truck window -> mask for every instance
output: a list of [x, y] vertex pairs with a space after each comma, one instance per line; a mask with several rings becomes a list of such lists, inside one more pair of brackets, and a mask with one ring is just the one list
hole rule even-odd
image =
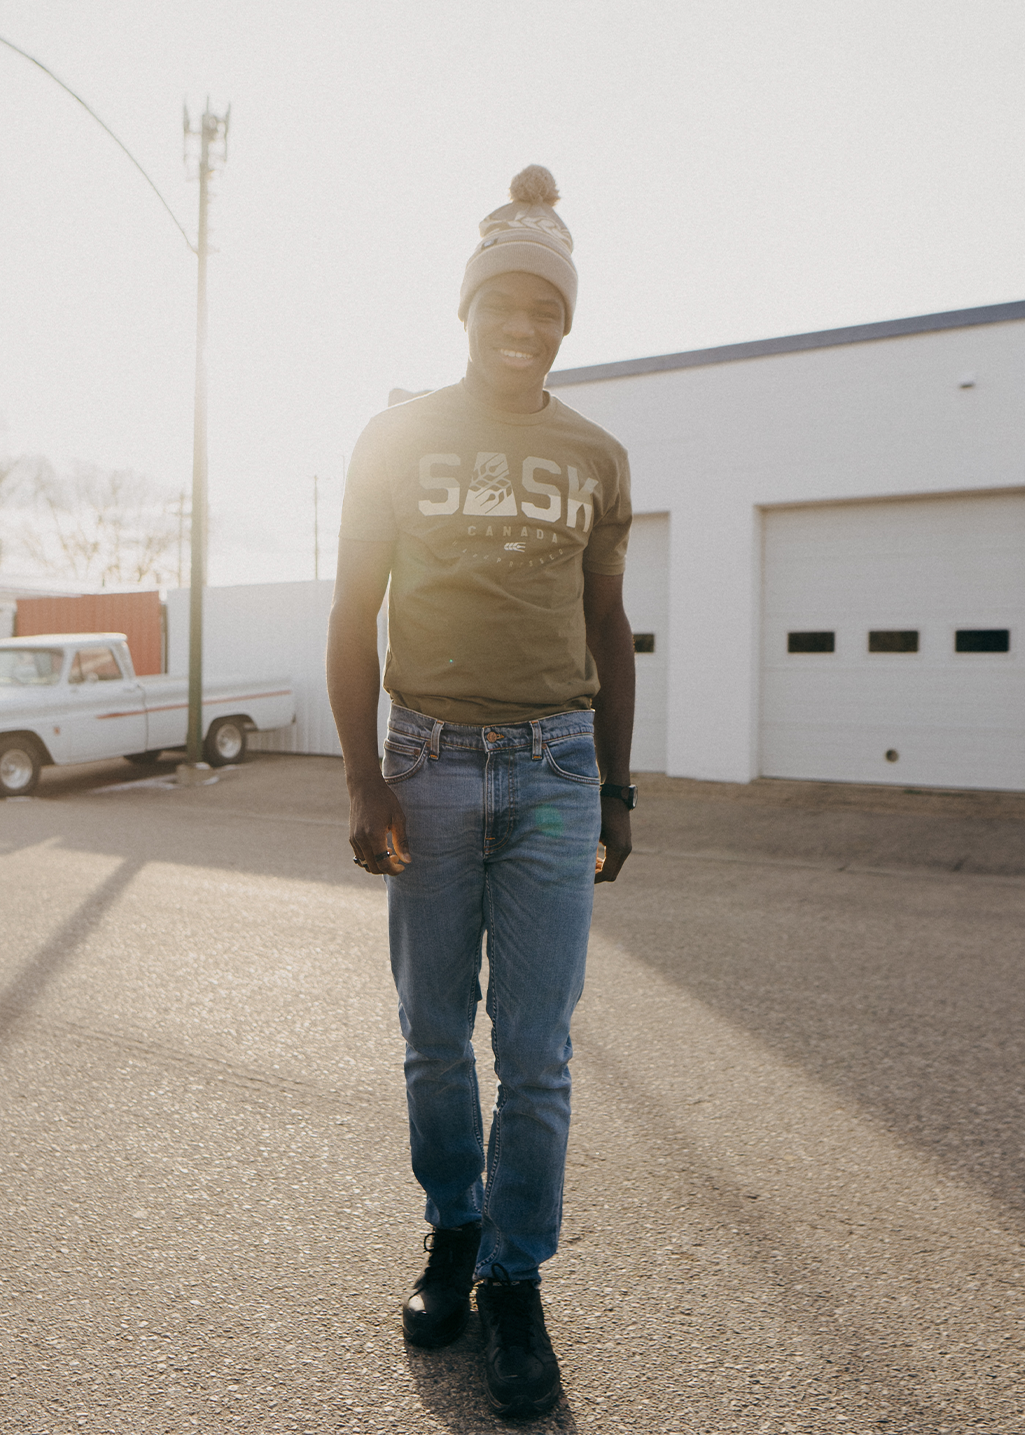
[[108, 647], [81, 648], [76, 655], [69, 676], [69, 683], [76, 683], [100, 681], [114, 681], [122, 679], [122, 674], [112, 650]]
[[14, 648], [0, 649], [0, 685], [11, 686], [53, 685], [59, 681], [63, 655], [61, 650]]

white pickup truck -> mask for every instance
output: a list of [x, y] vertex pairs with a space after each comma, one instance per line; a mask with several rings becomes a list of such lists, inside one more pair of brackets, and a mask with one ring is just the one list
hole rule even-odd
[[[179, 749], [185, 746], [188, 714], [188, 680], [172, 676], [136, 677], [124, 633], [91, 633], [35, 636], [0, 640], [0, 797], [27, 795], [35, 788], [42, 765], [61, 765], [123, 756], [134, 762], [152, 761], [165, 749]], [[214, 767], [237, 762], [245, 755], [248, 730], [277, 730], [295, 721], [295, 701], [289, 677], [256, 680], [232, 678], [203, 683], [204, 758]]]

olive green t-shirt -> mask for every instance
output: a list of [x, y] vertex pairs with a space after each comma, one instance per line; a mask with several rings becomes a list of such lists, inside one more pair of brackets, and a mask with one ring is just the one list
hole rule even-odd
[[627, 452], [607, 432], [549, 394], [544, 410], [520, 416], [484, 406], [460, 383], [393, 407], [372, 419], [357, 442], [347, 474], [340, 534], [346, 539], [394, 543], [389, 602], [389, 644], [383, 684], [396, 704], [462, 725], [517, 722], [589, 706], [599, 687], [594, 661], [586, 645], [583, 601], [584, 572], [615, 575], [623, 572], [631, 516]]

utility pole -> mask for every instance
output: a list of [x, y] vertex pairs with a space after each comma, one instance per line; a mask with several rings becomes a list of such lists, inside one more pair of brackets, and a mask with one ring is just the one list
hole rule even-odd
[[315, 581], [319, 579], [319, 528], [318, 505], [318, 477], [315, 473], [313, 477], [313, 500], [314, 522], [314, 575]]
[[196, 351], [193, 470], [190, 535], [191, 539], [189, 680], [187, 746], [187, 763], [178, 767], [178, 780], [187, 783], [203, 771], [202, 688], [203, 603], [207, 561], [207, 373], [206, 365], [208, 221], [209, 181], [217, 161], [225, 161], [230, 109], [221, 117], [211, 113], [209, 100], [196, 128], [192, 126], [187, 108], [183, 114], [187, 164], [190, 137], [199, 137], [199, 196]]
[[177, 584], [178, 588], [182, 587], [183, 574], [184, 570], [183, 565], [184, 529], [185, 504], [186, 496], [184, 488], [179, 493], [178, 514], [177, 570]]

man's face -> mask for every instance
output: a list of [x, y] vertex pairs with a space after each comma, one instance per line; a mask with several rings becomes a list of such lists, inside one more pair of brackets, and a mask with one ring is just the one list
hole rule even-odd
[[560, 292], [544, 278], [517, 271], [499, 275], [481, 285], [472, 299], [467, 319], [470, 363], [484, 383], [498, 395], [510, 398], [542, 391], [545, 378], [554, 363], [564, 334], [565, 308]]

